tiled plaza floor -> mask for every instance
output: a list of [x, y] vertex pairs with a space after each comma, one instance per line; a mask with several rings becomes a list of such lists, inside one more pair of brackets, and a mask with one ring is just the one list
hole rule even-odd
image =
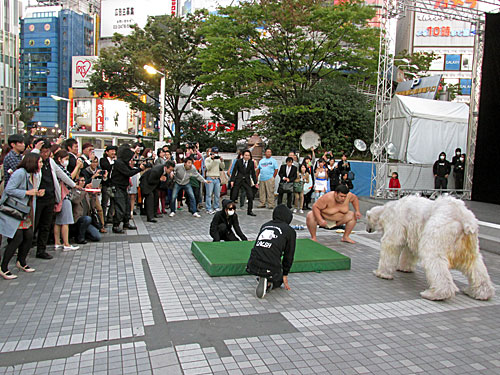
[[[473, 300], [460, 293], [448, 302], [433, 302], [421, 299], [418, 293], [426, 288], [425, 275], [420, 267], [415, 274], [398, 274], [393, 281], [379, 280], [372, 273], [378, 261], [380, 235], [364, 233], [364, 223], [360, 221], [352, 238], [359, 242], [353, 245], [340, 242], [340, 234], [320, 229], [318, 238], [321, 243], [352, 258], [352, 269], [348, 271], [290, 274], [291, 291], [274, 290], [261, 301], [254, 296], [256, 283], [254, 276], [210, 278], [189, 251], [192, 240], [209, 240], [208, 229], [211, 217], [203, 213], [200, 219], [192, 218], [184, 209], [173, 218], [165, 217], [153, 224], [137, 219], [138, 231], [129, 231], [128, 235], [107, 235], [102, 242], [85, 245], [76, 252], [56, 252], [52, 261], [29, 258], [29, 265], [37, 269], [34, 274], [22, 274], [14, 281], [0, 280], [0, 374], [270, 374], [500, 374], [500, 296], [486, 302]], [[255, 218], [240, 211], [240, 221], [248, 238], [254, 239], [261, 224], [271, 218], [271, 210], [259, 209]], [[500, 255], [483, 251], [486, 264], [500, 294]], [[466, 280], [459, 272], [453, 272], [456, 283], [463, 290]], [[305, 215], [295, 215], [293, 224], [305, 224]], [[488, 238], [497, 244], [494, 224]], [[308, 238], [307, 230], [298, 231], [298, 238]], [[372, 203], [363, 201], [363, 212]]]

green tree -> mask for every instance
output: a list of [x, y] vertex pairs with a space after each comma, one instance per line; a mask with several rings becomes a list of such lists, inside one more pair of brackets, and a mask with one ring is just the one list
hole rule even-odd
[[[190, 110], [190, 106], [196, 103], [197, 97], [201, 84], [198, 78], [201, 69], [198, 57], [203, 37], [199, 31], [199, 27], [204, 17], [202, 13], [197, 13], [183, 18], [168, 16], [169, 15], [150, 17], [143, 30], [136, 26], [131, 34], [127, 36], [115, 34], [113, 38], [114, 46], [102, 51], [98, 62], [95, 66], [95, 73], [91, 76], [89, 89], [101, 96], [108, 94], [131, 104], [131, 108], [148, 112], [159, 118], [159, 109], [158, 100], [160, 92], [160, 77], [148, 75], [143, 66], [147, 64], [152, 66], [166, 75], [166, 85], [165, 108], [166, 113], [176, 125], [174, 134], [167, 128], [176, 143], [180, 139], [181, 131], [181, 120]], [[145, 103], [141, 99], [142, 94], [150, 98]]]
[[18, 106], [14, 111], [15, 112], [19, 111], [20, 113], [20, 118], [19, 116], [20, 121], [22, 121], [27, 125], [30, 123], [34, 116], [34, 110], [28, 106], [25, 100], [26, 99], [21, 99]]
[[346, 78], [339, 78], [334, 80], [320, 82], [315, 88], [302, 98], [301, 102], [291, 110], [281, 107], [270, 114], [266, 129], [263, 134], [269, 138], [269, 144], [276, 152], [285, 153], [293, 149], [300, 149], [300, 137], [305, 131], [312, 130], [320, 135], [322, 148], [338, 153], [342, 150], [350, 150], [353, 146], [353, 141], [357, 138], [368, 140], [373, 136], [373, 114], [365, 96], [351, 87]]
[[431, 65], [434, 60], [438, 59], [438, 55], [433, 52], [415, 52], [411, 54], [406, 50], [403, 50], [396, 55], [394, 65], [404, 72], [409, 72], [419, 76], [426, 76]]
[[226, 110], [233, 113], [242, 108], [258, 108], [264, 104], [271, 109], [281, 106], [289, 108], [293, 106], [322, 81], [341, 74], [359, 78], [368, 76], [377, 69], [376, 65], [378, 49], [378, 30], [370, 27], [367, 22], [375, 15], [374, 9], [357, 0], [348, 0], [335, 4], [321, 0], [259, 0], [250, 2], [242, 2], [239, 6], [222, 8], [217, 15], [210, 16], [204, 26], [207, 44], [203, 56], [203, 67], [206, 73], [203, 79], [208, 88], [204, 104]]

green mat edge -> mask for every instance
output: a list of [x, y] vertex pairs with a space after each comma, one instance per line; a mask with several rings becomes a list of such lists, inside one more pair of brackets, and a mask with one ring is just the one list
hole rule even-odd
[[[210, 277], [238, 276], [249, 275], [246, 271], [246, 264], [239, 263], [239, 264], [224, 265], [220, 264], [212, 264], [196, 243], [207, 243], [204, 241], [192, 241], [191, 251], [202, 267]], [[304, 261], [294, 261], [290, 273], [313, 272], [332, 271], [351, 270], [351, 259], [343, 254], [336, 252], [338, 254], [342, 256], [342, 259], [316, 262]], [[217, 272], [217, 268], [221, 268], [221, 265], [224, 270], [222, 275]], [[313, 267], [314, 263], [317, 265]]]

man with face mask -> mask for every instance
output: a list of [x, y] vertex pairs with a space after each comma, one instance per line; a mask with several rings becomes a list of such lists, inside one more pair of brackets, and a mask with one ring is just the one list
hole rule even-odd
[[273, 211], [272, 220], [262, 225], [260, 229], [259, 234], [252, 249], [246, 270], [248, 273], [259, 276], [259, 282], [256, 289], [256, 296], [262, 299], [269, 290], [279, 288], [283, 283], [286, 290], [291, 290], [288, 281], [288, 274], [293, 264], [296, 242], [296, 231], [289, 226], [293, 218], [293, 214], [286, 206], [281, 204], [276, 207]]
[[455, 183], [455, 188], [458, 189], [462, 190], [463, 188], [464, 181], [465, 161], [465, 155], [461, 154], [453, 164], [453, 168]]
[[435, 179], [435, 189], [447, 189], [448, 177], [451, 170], [451, 166], [450, 162], [446, 160], [446, 152], [441, 152], [438, 159], [433, 166], [433, 172]]
[[[243, 241], [247, 241], [247, 237], [243, 233], [240, 227], [238, 217], [235, 211], [236, 210], [236, 206], [233, 201], [225, 199], [222, 203], [223, 209], [215, 214], [210, 225], [210, 235], [213, 239], [213, 242], [226, 241], [239, 241], [240, 239]], [[237, 238], [233, 231], [233, 227], [238, 236]]]

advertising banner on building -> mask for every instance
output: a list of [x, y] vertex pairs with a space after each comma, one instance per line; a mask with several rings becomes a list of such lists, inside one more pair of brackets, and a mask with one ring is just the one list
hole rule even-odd
[[142, 28], [146, 25], [148, 16], [162, 15], [171, 14], [175, 15], [178, 7], [178, 0], [143, 0], [139, 1], [133, 0], [102, 0], [101, 5], [101, 38], [111, 37], [115, 32], [124, 35], [129, 35], [132, 31], [131, 26], [135, 24]]
[[98, 58], [97, 56], [72, 56], [72, 88], [87, 88], [90, 77], [93, 72], [93, 65], [97, 62]]
[[461, 55], [455, 54], [447, 54], [445, 58], [445, 70], [450, 71], [458, 71], [460, 70], [461, 62]]
[[415, 20], [414, 39], [413, 43], [414, 47], [430, 46], [437, 47], [464, 46], [474, 47], [475, 27], [471, 24], [463, 21], [451, 20], [441, 16], [436, 16], [420, 13], [416, 13]]
[[460, 79], [459, 84], [460, 82], [461, 95], [471, 95], [472, 79]]
[[433, 75], [435, 76], [424, 77], [406, 81], [399, 83], [396, 90], [396, 94], [400, 95], [416, 97], [430, 99], [434, 99], [440, 83], [442, 75]]
[[99, 98], [95, 99], [96, 105], [96, 126], [95, 131], [98, 132], [103, 132], [104, 130], [104, 118], [105, 120], [104, 111], [104, 100]]

